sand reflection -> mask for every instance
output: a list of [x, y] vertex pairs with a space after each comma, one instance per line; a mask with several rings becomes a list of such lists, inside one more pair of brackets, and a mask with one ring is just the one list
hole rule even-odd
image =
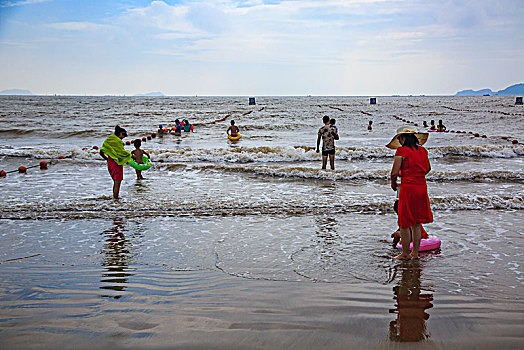
[[402, 275], [397, 286], [393, 287], [394, 295], [394, 299], [396, 300], [395, 309], [390, 309], [390, 313], [396, 313], [397, 319], [390, 322], [389, 333], [390, 340], [400, 342], [416, 342], [428, 339], [430, 335], [426, 327], [426, 322], [430, 316], [425, 310], [432, 308], [433, 293], [423, 293], [421, 289], [421, 270], [420, 261], [415, 260], [401, 263]]
[[106, 230], [101, 233], [105, 238], [104, 246], [102, 251], [104, 272], [103, 271], [101, 282], [102, 284], [99, 288], [104, 290], [116, 292], [112, 294], [105, 294], [101, 296], [117, 299], [121, 297], [126, 288], [128, 277], [134, 275], [129, 272], [130, 248], [130, 243], [126, 236], [126, 223], [124, 219], [120, 218], [115, 218], [112, 227]]

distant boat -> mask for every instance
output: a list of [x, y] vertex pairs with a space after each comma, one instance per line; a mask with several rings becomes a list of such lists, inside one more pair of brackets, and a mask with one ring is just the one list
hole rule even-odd
[[482, 96], [490, 96], [490, 94], [485, 94]]

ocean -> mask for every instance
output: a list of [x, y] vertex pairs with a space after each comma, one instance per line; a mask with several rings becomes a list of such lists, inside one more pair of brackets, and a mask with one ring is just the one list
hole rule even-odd
[[[369, 97], [256, 97], [257, 105], [249, 105], [247, 97], [134, 97], [0, 96], [0, 169], [8, 173], [0, 182], [2, 197], [0, 249], [0, 346], [6, 348], [70, 346], [72, 340], [80, 348], [149, 348], [154, 347], [271, 349], [338, 348], [394, 348], [405, 342], [420, 342], [431, 347], [521, 348], [524, 344], [524, 281], [522, 276], [524, 236], [524, 109], [510, 96], [449, 97], [443, 96], [377, 97], [377, 104], [370, 104]], [[397, 194], [388, 185], [394, 152], [385, 146], [403, 124], [420, 129], [432, 120], [442, 120], [450, 132], [430, 134], [426, 144], [432, 168], [426, 179], [435, 222], [424, 227], [443, 241], [439, 250], [421, 254], [419, 261], [401, 262], [390, 259], [399, 252], [391, 246], [391, 234], [397, 227], [393, 204]], [[125, 167], [119, 201], [112, 200], [112, 181], [97, 149], [118, 123], [129, 132], [125, 141], [151, 136], [160, 125], [171, 128], [176, 118], [190, 120], [195, 132], [152, 137], [141, 145], [151, 156], [153, 165], [139, 182], [132, 167]], [[315, 152], [317, 133], [324, 115], [335, 118], [341, 140], [336, 141], [336, 170], [321, 170], [321, 156]], [[239, 141], [229, 141], [225, 132], [233, 119], [243, 136]], [[46, 171], [37, 167], [42, 159], [50, 164]], [[26, 175], [16, 171], [22, 165], [28, 168]], [[367, 131], [368, 122], [373, 121], [373, 131]]]

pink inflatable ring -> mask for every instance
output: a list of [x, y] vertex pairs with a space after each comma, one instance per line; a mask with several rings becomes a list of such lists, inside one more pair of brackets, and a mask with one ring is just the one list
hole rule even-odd
[[[422, 239], [421, 242], [420, 246], [419, 251], [427, 251], [434, 250], [440, 248], [441, 244], [441, 240], [438, 237], [434, 236], [429, 236], [429, 238], [427, 239]], [[401, 242], [396, 245], [397, 248], [402, 248]], [[410, 250], [414, 249], [413, 248], [413, 244], [411, 241], [410, 246]]]

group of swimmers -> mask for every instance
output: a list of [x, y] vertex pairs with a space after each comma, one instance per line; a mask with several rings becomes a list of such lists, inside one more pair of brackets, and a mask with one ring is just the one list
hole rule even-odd
[[159, 124], [159, 128], [157, 132], [159, 136], [159, 137], [163, 137], [164, 134], [169, 132], [173, 132], [175, 136], [180, 136], [182, 132], [182, 130], [185, 132], [194, 132], [194, 126], [186, 119], [184, 119], [181, 123], [179, 119], [176, 119], [174, 124], [175, 124], [171, 129], [167, 128], [164, 128], [162, 124]]
[[440, 119], [438, 125], [435, 125], [435, 121], [433, 120], [431, 120], [431, 124], [429, 127], [426, 121], [423, 122], [423, 127], [428, 128], [429, 128], [428, 131], [445, 132], [447, 128], [446, 127]]

